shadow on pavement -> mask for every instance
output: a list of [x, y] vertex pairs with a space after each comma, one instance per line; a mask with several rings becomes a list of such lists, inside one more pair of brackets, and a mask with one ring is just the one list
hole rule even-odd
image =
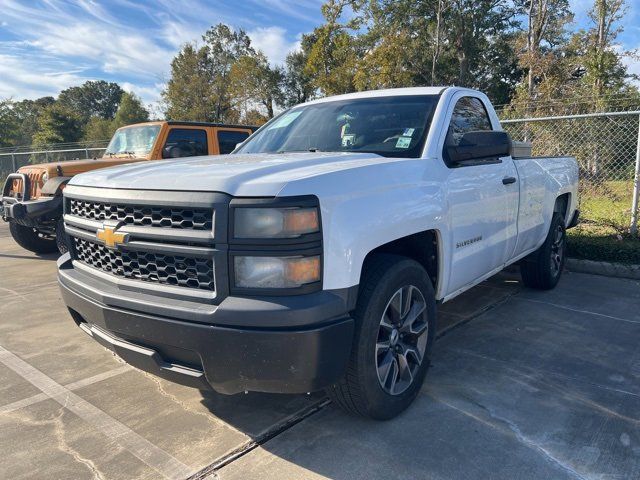
[[[422, 391], [412, 408], [390, 422], [376, 422], [349, 417], [330, 404], [257, 447], [249, 445], [213, 470], [219, 479], [312, 479], [329, 478], [335, 480], [405, 478], [488, 478], [497, 479], [534, 478], [575, 479], [640, 477], [640, 358], [640, 314], [629, 308], [628, 301], [640, 306], [640, 283], [626, 280], [568, 273], [553, 294], [553, 304], [544, 301], [551, 294], [526, 290], [513, 294], [463, 327], [451, 330], [436, 343], [432, 366]], [[570, 306], [576, 302], [595, 304], [608, 302], [606, 295], [613, 287], [618, 293], [619, 308], [612, 307], [607, 314], [585, 310], [578, 312]], [[450, 316], [459, 315], [474, 299], [467, 298], [460, 304], [441, 309]], [[219, 417], [221, 401], [208, 397], [203, 400]], [[258, 409], [262, 396], [237, 400]], [[222, 418], [241, 430], [248, 425], [232, 416]], [[509, 277], [490, 280], [488, 289], [507, 281]], [[494, 290], [486, 291], [478, 297], [495, 296]]]

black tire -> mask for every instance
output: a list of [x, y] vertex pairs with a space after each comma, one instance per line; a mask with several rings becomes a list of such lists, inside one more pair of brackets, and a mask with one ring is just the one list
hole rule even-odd
[[[378, 420], [385, 420], [397, 416], [411, 404], [419, 392], [430, 363], [430, 357], [436, 329], [436, 308], [433, 287], [426, 271], [419, 263], [402, 256], [380, 254], [370, 259], [365, 267], [356, 308], [353, 314], [356, 325], [351, 355], [345, 375], [339, 382], [327, 389], [327, 393], [333, 402], [349, 413]], [[424, 311], [415, 317], [418, 324], [416, 331], [423, 328], [423, 333], [419, 336], [405, 330], [402, 319], [406, 320], [421, 309], [424, 300]], [[407, 360], [411, 355], [397, 353], [397, 349], [403, 352], [408, 352], [414, 340], [424, 347], [420, 364], [414, 354], [411, 367]], [[405, 316], [399, 314], [400, 322], [388, 321], [387, 310], [392, 309], [392, 301], [406, 306], [399, 308], [408, 312]], [[398, 301], [398, 292], [404, 291], [411, 292], [404, 295], [410, 300], [406, 303], [402, 302], [402, 293]], [[395, 367], [385, 359], [392, 357], [398, 359], [403, 356], [405, 361], [396, 360]], [[381, 377], [382, 365], [389, 365], [384, 381]], [[395, 372], [394, 386], [388, 381], [389, 371]], [[386, 329], [390, 322], [400, 328]], [[390, 345], [388, 349], [378, 347], [386, 343]], [[388, 339], [380, 337], [390, 331]]]
[[13, 221], [10, 221], [10, 232], [15, 241], [23, 248], [38, 254], [54, 253], [58, 251], [55, 238], [40, 232], [34, 228], [21, 225]]
[[523, 260], [520, 268], [522, 280], [525, 286], [536, 289], [545, 290], [553, 289], [557, 284], [561, 276], [564, 266], [566, 258], [566, 234], [564, 220], [563, 216], [556, 212], [553, 215], [549, 231], [546, 239], [542, 246]]
[[61, 217], [56, 224], [56, 243], [58, 250], [61, 254], [67, 253], [69, 251], [68, 238], [64, 230], [64, 222]]

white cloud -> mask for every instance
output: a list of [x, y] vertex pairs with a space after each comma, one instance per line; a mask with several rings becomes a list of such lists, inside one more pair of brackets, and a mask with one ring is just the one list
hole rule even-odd
[[64, 28], [43, 26], [41, 32], [31, 44], [51, 54], [63, 57], [78, 57], [99, 62], [106, 73], [122, 73], [142, 75], [157, 75], [165, 72], [174, 53], [161, 48], [145, 36], [139, 34], [126, 32], [114, 32], [110, 30], [99, 29], [94, 25], [83, 23], [69, 24]]
[[101, 79], [116, 81], [126, 89], [135, 92], [147, 104], [158, 104], [160, 93], [170, 73], [170, 61], [186, 42], [199, 41], [208, 27], [222, 21], [236, 27], [246, 27], [255, 47], [264, 52], [273, 65], [283, 64], [287, 54], [300, 46], [300, 34], [295, 38], [290, 30], [273, 24], [272, 18], [293, 20], [301, 31], [309, 28], [301, 25], [319, 17], [319, 6], [323, 0], [250, 0], [249, 7], [241, 13], [232, 2], [211, 3], [201, 0], [185, 0], [178, 3], [170, 0], [157, 0], [156, 4], [130, 0], [115, 0], [111, 6], [98, 0], [78, 0], [74, 2], [51, 0], [35, 3], [12, 0], [0, 0], [2, 11], [0, 27], [10, 33], [12, 40], [0, 41], [0, 97], [35, 98], [45, 95], [57, 95], [62, 89], [81, 84], [87, 80]]
[[181, 48], [185, 44], [200, 40], [204, 31], [203, 29], [193, 26], [193, 24], [184, 23], [176, 21], [167, 21], [162, 28], [161, 37], [170, 45], [171, 45], [177, 49]]
[[127, 82], [121, 82], [120, 84], [123, 89], [128, 92], [139, 96], [144, 104], [152, 109], [159, 108], [159, 104], [161, 101], [161, 92], [167, 86], [163, 83], [159, 82], [151, 86], [144, 86]]
[[82, 69], [62, 71], [57, 71], [45, 66], [40, 62], [18, 56], [0, 54], [0, 98], [8, 98], [12, 97], [17, 99], [28, 98], [36, 98], [44, 96], [56, 96], [60, 90], [83, 83], [88, 78], [82, 75]]
[[[629, 74], [636, 75], [640, 78], [640, 61], [636, 58], [626, 55], [622, 57], [623, 64], [627, 67], [627, 71]], [[632, 80], [632, 83], [636, 85], [640, 89], [640, 79], [638, 80]]]
[[267, 57], [272, 64], [277, 65], [283, 64], [289, 52], [299, 49], [300, 45], [300, 40], [288, 41], [286, 37], [286, 32], [283, 28], [275, 26], [269, 27], [260, 27], [247, 32], [252, 41], [253, 46], [257, 49], [261, 50]]

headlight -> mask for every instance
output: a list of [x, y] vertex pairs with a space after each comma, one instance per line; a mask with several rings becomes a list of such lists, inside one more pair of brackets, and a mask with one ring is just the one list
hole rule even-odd
[[319, 231], [319, 216], [317, 207], [269, 208], [235, 208], [234, 236], [241, 239], [278, 238], [294, 238], [302, 235]]
[[268, 289], [293, 288], [320, 281], [320, 257], [316, 256], [300, 257], [301, 256], [281, 257], [249, 256], [234, 256], [235, 286], [241, 288], [263, 288]]
[[45, 171], [42, 176], [42, 180], [43, 184], [47, 182], [49, 179], [49, 175], [47, 171]]

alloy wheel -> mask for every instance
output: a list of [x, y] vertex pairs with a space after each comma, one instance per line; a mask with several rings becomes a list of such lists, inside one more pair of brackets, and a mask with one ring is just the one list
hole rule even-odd
[[379, 383], [385, 392], [392, 395], [400, 395], [410, 387], [424, 358], [428, 337], [429, 326], [426, 308], [426, 302], [422, 293], [418, 288], [412, 285], [402, 287], [395, 292], [387, 304], [381, 318], [375, 352], [376, 365]]
[[562, 266], [562, 261], [565, 247], [564, 242], [565, 234], [562, 225], [558, 225], [555, 231], [554, 239], [551, 248], [551, 266], [552, 274], [554, 277], [558, 275]]

